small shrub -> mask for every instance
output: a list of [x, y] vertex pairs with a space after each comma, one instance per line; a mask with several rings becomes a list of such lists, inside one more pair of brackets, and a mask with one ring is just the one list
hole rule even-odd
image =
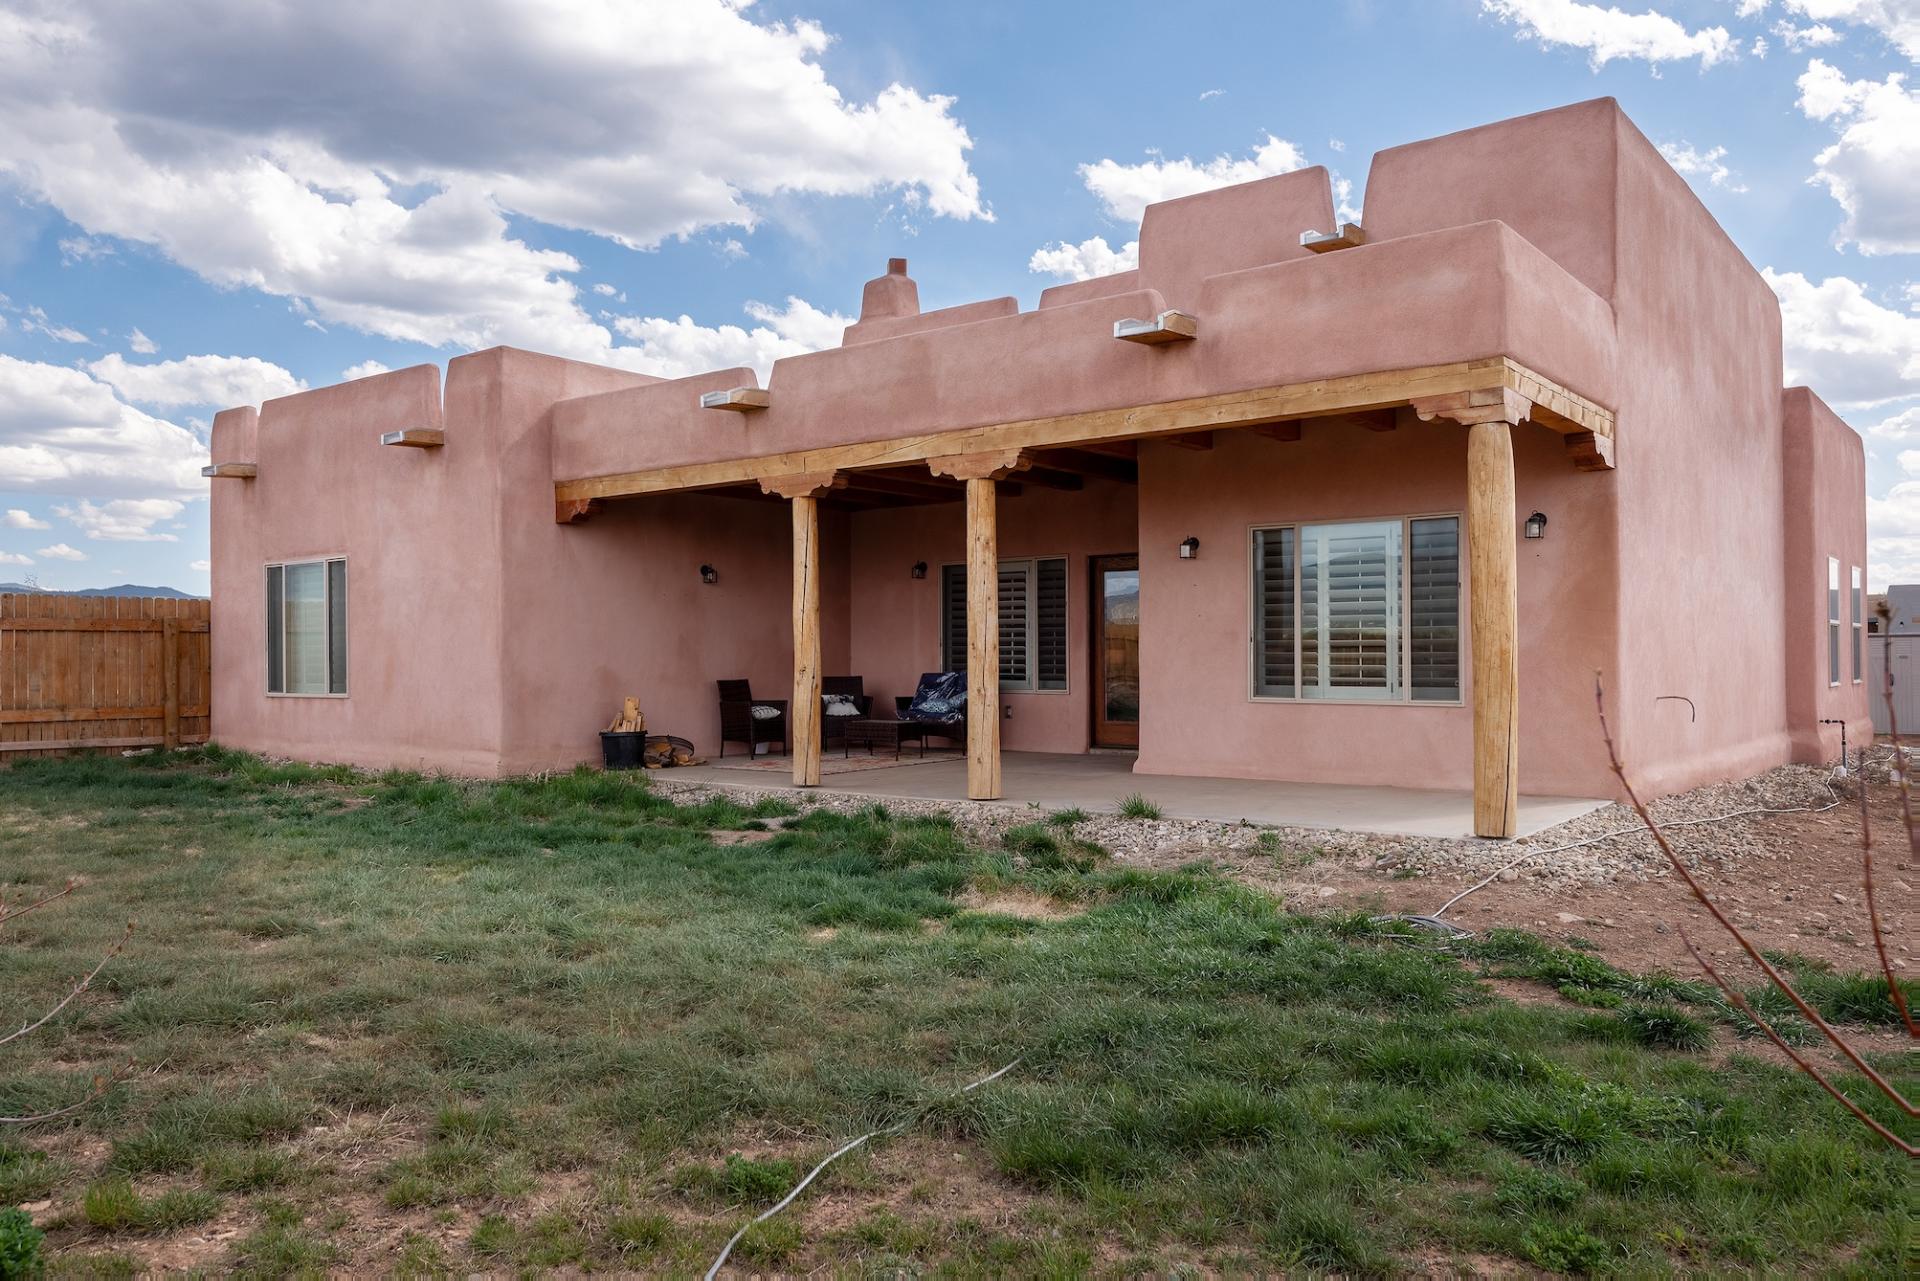
[[1071, 807], [1050, 813], [1045, 820], [1048, 825], [1064, 829], [1070, 829], [1088, 820], [1090, 816], [1085, 810], [1078, 807]]
[[1156, 820], [1163, 817], [1160, 807], [1140, 793], [1136, 792], [1125, 796], [1119, 803], [1119, 812], [1122, 817], [1143, 820]]
[[25, 1212], [16, 1208], [0, 1209], [0, 1278], [30, 1278], [40, 1276], [45, 1269], [41, 1251], [45, 1234], [35, 1226]]

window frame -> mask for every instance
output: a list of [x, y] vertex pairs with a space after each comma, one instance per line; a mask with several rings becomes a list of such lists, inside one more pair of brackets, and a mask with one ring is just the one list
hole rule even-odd
[[[1072, 601], [1072, 556], [1062, 553], [1000, 558], [996, 563], [996, 577], [1009, 567], [1024, 566], [1027, 600], [1029, 675], [1024, 682], [1011, 683], [1002, 677], [998, 687], [1001, 693], [1054, 695], [1071, 693], [1073, 685], [1073, 653], [1071, 619]], [[1063, 601], [1062, 633], [1066, 648], [1065, 675], [1060, 686], [1039, 686], [1040, 621], [1038, 614], [1039, 576], [1037, 566], [1044, 561], [1061, 562], [1063, 577], [1062, 587]], [[943, 585], [939, 602], [942, 663], [946, 671], [958, 670], [947, 647], [951, 632], [946, 616], [947, 600]], [[947, 570], [960, 569], [965, 583], [966, 562], [944, 562], [941, 567], [943, 584]]]
[[[339, 563], [348, 586], [339, 602], [341, 632], [348, 635], [350, 626], [351, 575], [348, 556], [344, 554], [328, 554], [265, 562], [262, 573], [263, 607], [267, 593], [267, 583], [273, 570], [282, 572], [281, 607], [281, 670], [279, 677], [282, 686], [286, 685], [287, 626], [286, 569], [318, 564], [324, 588], [321, 665], [330, 686], [333, 663], [333, 598], [331, 565]], [[348, 664], [343, 664], [342, 673], [344, 687], [341, 691], [297, 692], [272, 689], [275, 674], [271, 671], [270, 645], [262, 645], [266, 649], [265, 694], [271, 698], [323, 699], [347, 699], [351, 692], [350, 658], [352, 646], [348, 643]]]
[[1865, 601], [1864, 576], [1862, 567], [1856, 565], [1850, 567], [1849, 609], [1850, 613], [1852, 650], [1851, 657], [1852, 685], [1864, 684], [1865, 651], [1864, 647], [1865, 627]]
[[1842, 620], [1840, 559], [1830, 555], [1827, 559], [1828, 572], [1827, 591], [1828, 688], [1838, 688], [1841, 684], [1841, 652], [1840, 643]]
[[[1466, 706], [1468, 659], [1466, 640], [1469, 547], [1464, 509], [1255, 523], [1247, 526], [1243, 547], [1246, 558], [1242, 578], [1247, 590], [1247, 702], [1267, 705], [1458, 708]], [[1294, 695], [1260, 694], [1258, 639], [1258, 616], [1262, 607], [1255, 577], [1258, 553], [1256, 536], [1265, 531], [1291, 529], [1295, 531], [1295, 609], [1299, 609], [1301, 561], [1300, 530], [1313, 527], [1392, 523], [1400, 523], [1401, 566], [1398, 571], [1400, 641], [1396, 658], [1403, 686], [1395, 697], [1304, 697], [1302, 692], [1304, 628], [1296, 621], [1294, 632]], [[1458, 525], [1459, 580], [1457, 614], [1457, 654], [1460, 667], [1460, 694], [1452, 699], [1413, 699], [1412, 689], [1411, 575], [1406, 572], [1406, 561], [1411, 553], [1412, 526], [1415, 521], [1453, 519]]]

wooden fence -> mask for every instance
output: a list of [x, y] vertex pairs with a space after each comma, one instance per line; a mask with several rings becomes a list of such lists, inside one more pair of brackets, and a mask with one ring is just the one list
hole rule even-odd
[[210, 661], [209, 604], [207, 600], [43, 594], [0, 594], [0, 762], [30, 754], [77, 750], [175, 746], [205, 742], [210, 730]]

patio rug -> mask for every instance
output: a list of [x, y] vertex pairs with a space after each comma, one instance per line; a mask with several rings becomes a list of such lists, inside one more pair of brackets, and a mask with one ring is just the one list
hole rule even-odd
[[[930, 748], [923, 759], [915, 748], [907, 748], [896, 761], [890, 752], [880, 751], [870, 756], [862, 749], [855, 749], [851, 755], [844, 757], [836, 753], [822, 753], [821, 768], [823, 777], [887, 768], [965, 760], [965, 754], [957, 749]], [[706, 763], [712, 767], [754, 772], [791, 775], [793, 765], [791, 756], [762, 756], [753, 758], [731, 757], [711, 758]]]

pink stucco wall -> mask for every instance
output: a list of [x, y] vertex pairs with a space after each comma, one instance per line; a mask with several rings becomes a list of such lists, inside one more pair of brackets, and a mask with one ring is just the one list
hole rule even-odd
[[[1437, 422], [1377, 433], [1351, 424], [1309, 420], [1298, 443], [1223, 433], [1210, 453], [1155, 446], [1142, 450], [1139, 518], [1142, 577], [1142, 772], [1457, 788], [1472, 785], [1470, 671], [1460, 705], [1399, 705], [1253, 699], [1251, 695], [1251, 529], [1260, 525], [1463, 513], [1465, 504], [1466, 428]], [[1552, 512], [1548, 539], [1521, 542], [1519, 583], [1521, 700], [1520, 787], [1534, 793], [1599, 794], [1605, 767], [1596, 741], [1569, 731], [1564, 689], [1589, 690], [1593, 670], [1612, 665], [1614, 640], [1604, 596], [1590, 589], [1607, 578], [1611, 550], [1584, 535], [1611, 522], [1611, 494], [1568, 466], [1558, 436], [1530, 426], [1515, 434], [1516, 486], [1521, 517], [1537, 507]], [[1189, 535], [1200, 538], [1199, 557], [1181, 561], [1176, 544]], [[1472, 583], [1463, 581], [1462, 621]]]
[[[1852, 570], [1866, 566], [1866, 526], [1861, 498], [1866, 480], [1863, 441], [1807, 387], [1791, 387], [1783, 391], [1785, 531], [1784, 548], [1785, 695], [1794, 760], [1821, 763], [1838, 759], [1841, 727], [1821, 721], [1845, 720], [1849, 750], [1872, 742], [1870, 699], [1884, 696], [1853, 673], [1849, 594]], [[1828, 558], [1840, 560], [1842, 676], [1838, 685], [1831, 685], [1828, 650]]]
[[[889, 716], [893, 696], [912, 693], [920, 673], [942, 669], [940, 625], [941, 566], [965, 562], [965, 505], [949, 503], [855, 513], [851, 522], [851, 665]], [[1002, 692], [1001, 704], [1012, 713], [1002, 724], [1004, 749], [1052, 752], [1084, 752], [1090, 743], [1088, 582], [1090, 556], [1133, 553], [1137, 547], [1135, 487], [1090, 479], [1080, 491], [1057, 491], [1027, 485], [1020, 495], [998, 499], [1000, 558], [1068, 557], [1068, 688], [1064, 691]], [[927, 579], [913, 580], [910, 566], [923, 559], [930, 566]]]
[[[1865, 563], [1859, 438], [1805, 391], [1781, 393], [1780, 314], [1771, 292], [1681, 180], [1608, 99], [1382, 151], [1367, 180], [1364, 246], [1315, 257], [1298, 249], [1299, 232], [1333, 224], [1326, 172], [1312, 169], [1151, 207], [1143, 224], [1140, 269], [1049, 290], [1029, 313], [999, 299], [921, 314], [904, 273], [875, 282], [876, 309], [844, 346], [775, 362], [769, 409], [746, 415], [698, 409], [699, 392], [756, 383], [748, 368], [665, 381], [500, 348], [451, 361], [444, 391], [432, 366], [306, 393], [215, 420], [215, 461], [258, 461], [259, 479], [214, 483], [215, 737], [289, 755], [494, 773], [588, 760], [618, 697], [638, 693], [653, 726], [714, 750], [714, 679], [746, 676], [763, 696], [785, 696], [791, 675], [787, 505], [701, 492], [623, 500], [575, 526], [553, 522], [554, 481], [788, 451], [1506, 354], [1615, 411], [1617, 471], [1575, 472], [1556, 435], [1530, 424], [1514, 432], [1518, 516], [1547, 512], [1548, 537], [1520, 543], [1520, 784], [1526, 792], [1613, 793], [1592, 709], [1592, 673], [1604, 673], [1619, 740], [1636, 783], [1655, 793], [1834, 752], [1829, 715], [1865, 723], [1864, 691], [1805, 683], [1824, 663], [1824, 557]], [[1001, 502], [1001, 555], [1069, 555], [1069, 691], [1007, 695], [1006, 747], [1076, 752], [1088, 743], [1087, 556], [1136, 550], [1142, 559], [1142, 771], [1464, 787], [1470, 779], [1470, 707], [1271, 703], [1248, 696], [1250, 527], [1462, 510], [1466, 432], [1442, 421], [1381, 432], [1311, 420], [1297, 443], [1221, 431], [1210, 453], [1143, 444], [1137, 487], [1092, 481], [1075, 493], [1030, 486]], [[939, 565], [962, 557], [962, 508], [952, 504], [822, 514], [824, 669], [862, 675], [881, 705], [939, 662]], [[351, 697], [270, 699], [263, 692], [262, 563], [340, 553], [350, 558]], [[1200, 316], [1199, 341], [1152, 349], [1112, 341], [1112, 322], [1171, 306]], [[445, 422], [445, 450], [383, 449], [380, 430]], [[1203, 543], [1196, 561], [1174, 555], [1189, 534]]]
[[[784, 505], [695, 495], [627, 505], [576, 531], [554, 524], [549, 436], [554, 403], [646, 381], [637, 375], [509, 349], [494, 349], [450, 361], [445, 385], [445, 448], [421, 450], [379, 446], [381, 431], [443, 424], [440, 371], [427, 365], [268, 402], [261, 410], [252, 458], [227, 457], [247, 451], [250, 413], [221, 416], [214, 451], [224, 461], [258, 461], [257, 480], [216, 482], [213, 510], [214, 737], [225, 743], [262, 751], [381, 767], [421, 767], [485, 774], [568, 765], [595, 756], [598, 731], [626, 693], [639, 694], [653, 726], [714, 748], [714, 678], [742, 676], [778, 697], [789, 679], [787, 511]], [[265, 695], [264, 563], [339, 554], [348, 558], [350, 694], [344, 698]], [[826, 556], [828, 602], [845, 600], [844, 551]], [[699, 583], [702, 562], [721, 569], [718, 585]], [[844, 626], [827, 640], [844, 655]]]

